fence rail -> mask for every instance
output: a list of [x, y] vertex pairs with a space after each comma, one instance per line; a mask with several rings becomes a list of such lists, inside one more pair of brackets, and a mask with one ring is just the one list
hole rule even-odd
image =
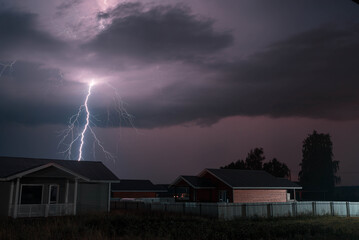
[[205, 216], [226, 219], [242, 218], [263, 217], [292, 217], [305, 215], [320, 216], [328, 215], [350, 217], [359, 217], [359, 202], [323, 202], [319, 201], [309, 202], [296, 202], [274, 203], [167, 203], [153, 202], [131, 201], [119, 201], [111, 203], [111, 209], [126, 209], [150, 211], [155, 211], [170, 212]]
[[[17, 213], [16, 217], [37, 217], [58, 216], [69, 215], [73, 214], [74, 205], [72, 204], [22, 204], [18, 205]], [[11, 205], [10, 213], [13, 213], [15, 205]]]

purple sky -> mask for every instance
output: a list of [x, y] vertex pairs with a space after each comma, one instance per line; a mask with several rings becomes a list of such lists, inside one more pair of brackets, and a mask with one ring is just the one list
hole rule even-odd
[[[302, 141], [314, 130], [332, 135], [334, 158], [340, 161], [340, 174], [343, 185], [359, 185], [359, 154], [357, 150], [359, 135], [359, 69], [356, 65], [359, 58], [359, 5], [349, 0], [284, 1], [280, 0], [184, 0], [130, 1], [98, 0], [44, 1], [0, 0], [0, 155], [64, 159], [63, 152], [70, 140], [60, 144], [61, 132], [66, 129], [70, 117], [75, 114], [85, 99], [89, 82], [97, 81], [88, 104], [93, 116], [92, 128], [107, 151], [113, 154], [115, 161], [107, 159], [97, 146], [93, 151], [93, 140], [90, 134], [86, 134], [83, 157], [87, 160], [101, 160], [121, 178], [145, 178], [157, 183], [169, 183], [179, 175], [198, 174], [203, 168], [216, 168], [245, 157], [251, 148], [262, 147], [268, 160], [275, 157], [289, 166], [295, 181], [300, 168]], [[133, 116], [133, 125], [117, 113], [114, 97], [120, 97], [127, 112]], [[77, 159], [79, 142], [76, 141], [70, 159]], [[77, 130], [83, 129], [83, 120]], [[13, 67], [5, 67], [14, 61]]]

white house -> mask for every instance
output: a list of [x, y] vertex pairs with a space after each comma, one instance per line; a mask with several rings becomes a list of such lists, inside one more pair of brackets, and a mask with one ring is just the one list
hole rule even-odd
[[47, 216], [74, 215], [81, 213], [97, 211], [110, 211], [111, 184], [120, 180], [107, 168], [101, 162], [95, 161], [81, 161], [59, 160], [7, 157], [0, 157], [0, 216], [22, 217]]

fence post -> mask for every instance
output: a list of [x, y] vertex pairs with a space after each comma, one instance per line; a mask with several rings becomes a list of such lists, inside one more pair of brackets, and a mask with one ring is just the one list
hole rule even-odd
[[202, 204], [200, 203], [198, 203], [199, 207], [199, 215], [202, 216]]
[[346, 202], [347, 218], [348, 217], [350, 217], [350, 202]]
[[267, 216], [268, 218], [272, 217], [272, 204], [270, 203], [268, 204], [267, 205]]
[[312, 204], [312, 210], [313, 216], [316, 216], [316, 202], [313, 201]]
[[49, 209], [49, 204], [46, 204], [45, 207], [45, 217], [48, 217]]
[[292, 216], [296, 217], [297, 215], [297, 202], [293, 202], [292, 205]]
[[333, 217], [335, 215], [334, 210], [334, 202], [331, 201], [330, 204], [330, 212]]
[[242, 216], [244, 219], [247, 215], [246, 208], [246, 204], [242, 204]]

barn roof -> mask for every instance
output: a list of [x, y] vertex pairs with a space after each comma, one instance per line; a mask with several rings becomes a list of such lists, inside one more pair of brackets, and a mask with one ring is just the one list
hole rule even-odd
[[121, 179], [119, 183], [113, 183], [111, 186], [112, 191], [115, 192], [165, 192], [167, 191], [164, 187], [156, 185], [155, 185], [149, 180], [145, 180], [125, 179]]
[[71, 173], [82, 177], [91, 181], [117, 181], [119, 180], [102, 162], [96, 161], [84, 161], [62, 160], [32, 158], [5, 157], [0, 157], [0, 178], [5, 179], [35, 169], [41, 169], [41, 167], [54, 166], [62, 169]]
[[300, 189], [300, 186], [288, 180], [283, 178], [279, 178], [275, 177], [268, 173], [264, 171], [258, 170], [249, 170], [227, 169], [206, 169], [199, 175], [202, 176], [206, 172], [210, 173], [218, 179], [234, 189]]

